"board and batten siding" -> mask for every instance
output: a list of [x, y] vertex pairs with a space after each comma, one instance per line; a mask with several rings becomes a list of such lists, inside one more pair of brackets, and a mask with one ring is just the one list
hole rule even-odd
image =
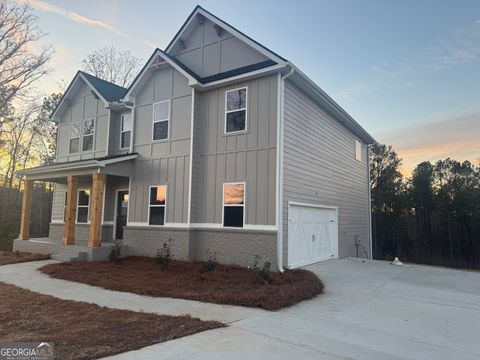
[[[135, 98], [134, 143], [133, 151], [138, 153], [138, 158], [132, 165], [132, 172], [129, 202], [129, 222], [148, 224], [149, 187], [153, 185], [167, 185], [166, 223], [188, 223], [188, 199], [190, 156], [191, 109], [191, 89], [188, 85], [188, 79], [168, 65], [159, 69], [152, 74]], [[170, 100], [169, 139], [153, 141], [153, 103]]]
[[125, 154], [129, 152], [129, 147], [121, 149], [121, 138], [120, 140], [121, 132], [121, 116], [124, 114], [130, 114], [130, 110], [126, 111], [111, 111], [110, 118], [110, 126], [108, 148], [109, 146], [109, 153], [108, 151], [109, 156], [114, 155]]
[[362, 141], [362, 161], [355, 160], [355, 135], [335, 119], [290, 81], [285, 81], [284, 99], [283, 200], [283, 263], [288, 265], [288, 201], [294, 201], [338, 207], [338, 217], [339, 257], [354, 256], [356, 252], [354, 239], [357, 235], [362, 245], [369, 251], [369, 215], [367, 146]]
[[[228, 182], [246, 182], [246, 194], [245, 225], [275, 225], [276, 187], [276, 151], [277, 121], [277, 86], [278, 80], [276, 76], [269, 76], [235, 84], [198, 94], [198, 111], [195, 115], [194, 136], [194, 183], [192, 189], [192, 196], [195, 200], [192, 204], [192, 222], [215, 224], [222, 224], [223, 200], [223, 183]], [[248, 87], [247, 114], [247, 131], [235, 134], [225, 134], [225, 91], [239, 88]]]
[[214, 23], [206, 19], [203, 23], [197, 23], [188, 36], [183, 39], [182, 44], [178, 43], [169, 53], [176, 58], [200, 77], [205, 77], [228, 71], [261, 62], [268, 60], [268, 58], [225, 30], [224, 29], [218, 34], [214, 27]]
[[[62, 112], [58, 126], [58, 134], [56, 158], [58, 162], [67, 162], [105, 156], [107, 144], [109, 110], [105, 108], [105, 104], [100, 99], [96, 99], [91, 90], [81, 79], [73, 90], [70, 99], [70, 105]], [[82, 151], [82, 143], [83, 121], [90, 119], [95, 119], [95, 130], [93, 151]], [[81, 132], [79, 146], [80, 152], [69, 154], [70, 133], [70, 125], [75, 122], [79, 122], [81, 127]]]

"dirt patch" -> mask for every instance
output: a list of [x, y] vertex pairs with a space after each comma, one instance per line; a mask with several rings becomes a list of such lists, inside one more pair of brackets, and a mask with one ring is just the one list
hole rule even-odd
[[4, 251], [0, 251], [0, 266], [3, 265], [19, 263], [24, 262], [35, 261], [46, 260], [50, 259], [50, 255], [46, 255], [34, 253], [22, 252], [15, 251], [15, 252]]
[[254, 270], [234, 265], [218, 265], [214, 272], [202, 272], [205, 263], [197, 262], [174, 261], [163, 271], [153, 258], [145, 257], [130, 257], [121, 260], [117, 263], [105, 261], [93, 262], [68, 262], [56, 264], [50, 264], [40, 268], [42, 272], [52, 277], [89, 284], [112, 290], [129, 292], [157, 297], [167, 297], [187, 299], [222, 304], [227, 304], [263, 308], [269, 310], [275, 310], [289, 306], [322, 293], [324, 286], [320, 279], [312, 272], [300, 269], [286, 270], [283, 274], [277, 273], [272, 273], [267, 281], [262, 280]]
[[0, 339], [5, 342], [9, 341], [16, 342], [42, 341], [54, 343], [55, 359], [89, 359], [98, 358], [144, 347], [210, 329], [222, 327], [221, 323], [210, 321], [204, 321], [186, 316], [165, 316], [101, 307], [97, 305], [60, 299], [26, 290], [0, 282]]

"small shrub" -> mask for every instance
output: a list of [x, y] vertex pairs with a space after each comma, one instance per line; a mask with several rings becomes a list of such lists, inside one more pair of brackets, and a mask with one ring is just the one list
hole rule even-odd
[[271, 263], [270, 261], [266, 261], [264, 262], [262, 267], [259, 266], [260, 261], [261, 263], [262, 257], [258, 255], [256, 255], [254, 260], [253, 269], [259, 278], [260, 278], [264, 281], [268, 281], [270, 277], [271, 271]]
[[173, 258], [173, 253], [171, 248], [173, 240], [169, 238], [168, 243], [163, 243], [162, 248], [158, 249], [155, 257], [157, 262], [160, 266], [162, 270], [165, 270], [168, 266]]
[[205, 272], [211, 272], [215, 271], [216, 267], [217, 267], [218, 263], [216, 256], [216, 252], [212, 252], [209, 250], [206, 251], [207, 259], [206, 263], [203, 264], [201, 270], [200, 268], [200, 272], [204, 273]]
[[121, 254], [121, 246], [117, 244], [115, 244], [110, 247], [110, 251], [108, 257], [111, 262], [115, 262], [116, 263], [120, 260]]

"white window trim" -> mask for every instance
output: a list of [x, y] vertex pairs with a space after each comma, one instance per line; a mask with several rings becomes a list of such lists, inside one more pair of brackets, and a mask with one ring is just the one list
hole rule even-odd
[[[168, 184], [160, 184], [156, 185], [153, 185], [149, 186], [148, 197], [148, 213], [147, 222], [148, 226], [153, 227], [165, 227], [167, 216], [168, 195]], [[161, 186], [165, 186], [165, 192], [166, 196], [165, 203], [164, 205], [152, 205], [150, 204], [151, 198], [151, 189], [155, 187], [159, 187]], [[155, 224], [150, 224], [150, 213], [151, 207], [164, 207], [164, 223], [163, 225]]]
[[[81, 141], [80, 140], [82, 136], [82, 125], [80, 121], [77, 121], [70, 124], [69, 145], [68, 143], [69, 149], [68, 148], [69, 154], [75, 154], [81, 152], [81, 146], [83, 145]], [[74, 140], [72, 139], [77, 139], [79, 140], [78, 145], [78, 149], [76, 152], [72, 152], [71, 149], [71, 140]], [[72, 128], [74, 125], [78, 125], [79, 129], [79, 135], [76, 137], [72, 137]]]
[[[91, 189], [87, 188], [80, 188], [77, 190], [76, 215], [76, 224], [90, 224], [90, 215], [91, 195]], [[88, 191], [86, 190], [90, 191], [89, 195], [89, 199], [88, 206], [86, 205], [79, 205], [79, 195], [80, 191]], [[87, 222], [78, 222], [78, 220], [79, 210], [78, 212], [79, 207], [87, 207]]]
[[[94, 118], [91, 118], [83, 120], [82, 125], [81, 133], [82, 135], [81, 148], [81, 152], [85, 153], [94, 152], [95, 150], [96, 127], [96, 119]], [[90, 150], [83, 150], [84, 138], [86, 136], [92, 136], [92, 149]], [[90, 121], [92, 120], [93, 122], [93, 132], [94, 133], [85, 135], [84, 132], [84, 126], [85, 122]]]
[[[243, 87], [227, 90], [225, 92], [225, 101], [224, 108], [225, 112], [224, 119], [224, 135], [231, 135], [244, 133], [248, 132], [248, 88], [249, 87], [245, 86]], [[227, 131], [227, 114], [230, 113], [235, 112], [242, 111], [245, 110], [245, 129], [236, 131], [228, 132]], [[232, 110], [227, 110], [227, 95], [229, 92], [241, 90], [244, 88], [246, 92], [245, 97], [245, 108]]]
[[[160, 142], [165, 141], [170, 139], [170, 134], [171, 128], [170, 124], [171, 112], [171, 105], [170, 100], [166, 100], [164, 101], [160, 101], [152, 104], [152, 141], [155, 142]], [[167, 130], [167, 137], [163, 139], [154, 139], [154, 125], [155, 123], [159, 123], [161, 122], [166, 122], [168, 123]], [[155, 120], [155, 105], [160, 104], [162, 103], [168, 103], [168, 117], [167, 119], [159, 120]]]
[[[362, 142], [357, 138], [355, 138], [354, 143], [354, 156], [356, 161], [362, 162]], [[358, 158], [357, 157], [357, 142], [360, 145], [359, 150], [360, 150], [359, 155], [360, 159]]]
[[[119, 148], [122, 150], [131, 148], [130, 147], [130, 143], [129, 146], [123, 146], [122, 148], [122, 137], [123, 133], [128, 132], [130, 132], [130, 142], [132, 142], [132, 129], [131, 129], [133, 126], [132, 119], [132, 115], [127, 113], [123, 113], [125, 114], [121, 114], [120, 119], [120, 133]], [[123, 131], [123, 117], [125, 116], [129, 116], [130, 118], [130, 130], [125, 131], [124, 129]]]
[[[233, 229], [241, 229], [245, 228], [246, 212], [246, 197], [247, 192], [246, 183], [245, 181], [241, 182], [225, 182], [223, 183], [222, 192], [222, 210], [221, 208], [222, 216], [221, 226], [222, 228]], [[242, 227], [238, 227], [224, 226], [224, 210], [225, 206], [229, 207], [238, 206], [243, 206], [243, 220]], [[225, 190], [225, 185], [237, 185], [239, 184], [243, 184], [244, 188], [244, 199], [243, 204], [225, 204], [224, 200]]]

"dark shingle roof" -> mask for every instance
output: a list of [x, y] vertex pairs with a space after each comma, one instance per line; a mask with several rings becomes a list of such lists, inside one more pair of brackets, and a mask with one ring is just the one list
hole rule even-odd
[[112, 102], [119, 101], [124, 96], [127, 91], [127, 89], [94, 76], [89, 74], [82, 71], [78, 71], [83, 75], [84, 75], [91, 84], [108, 102]]

